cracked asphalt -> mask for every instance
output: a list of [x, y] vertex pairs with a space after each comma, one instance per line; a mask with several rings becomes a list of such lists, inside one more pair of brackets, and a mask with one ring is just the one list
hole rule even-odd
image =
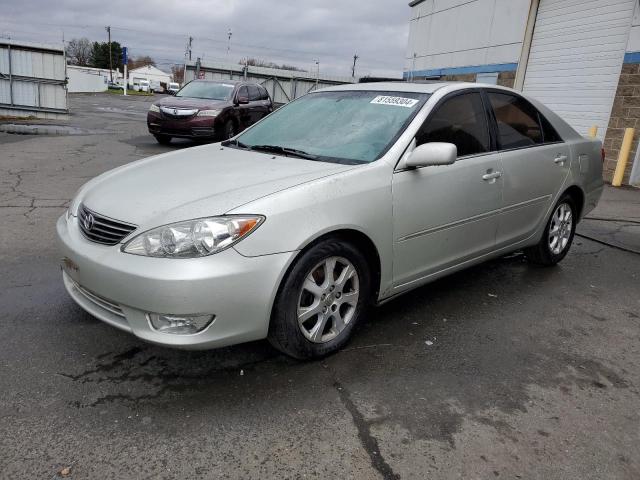
[[149, 98], [102, 95], [71, 95], [72, 125], [102, 133], [54, 137], [0, 134], [0, 455], [0, 478], [57, 478], [61, 469], [70, 466], [73, 479], [114, 478], [156, 479], [193, 478], [264, 479], [268, 478], [439, 479], [640, 479], [640, 266], [639, 191], [605, 191], [606, 203], [581, 224], [571, 252], [558, 268], [545, 269], [529, 266], [519, 253], [455, 274], [373, 310], [346, 349], [322, 361], [301, 364], [277, 353], [264, 341], [206, 352], [175, 351], [146, 344], [93, 318], [70, 301], [62, 286], [53, 225], [81, 183], [106, 170], [169, 149], [190, 147], [189, 141], [161, 147], [147, 134], [144, 120]]

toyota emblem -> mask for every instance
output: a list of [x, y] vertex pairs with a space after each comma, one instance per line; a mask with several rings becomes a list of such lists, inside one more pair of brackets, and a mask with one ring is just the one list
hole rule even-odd
[[87, 231], [91, 231], [94, 225], [95, 220], [93, 215], [90, 213], [85, 216], [85, 217], [83, 221], [84, 226]]

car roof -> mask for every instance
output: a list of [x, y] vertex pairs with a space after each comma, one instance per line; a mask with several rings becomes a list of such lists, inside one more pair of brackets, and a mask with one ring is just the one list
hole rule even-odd
[[262, 86], [255, 82], [250, 82], [242, 80], [222, 79], [214, 79], [216, 80], [208, 79], [197, 79], [192, 82], [207, 83], [225, 84], [237, 86], [242, 85], [251, 85]]
[[[460, 82], [437, 82], [413, 83], [396, 81], [398, 82], [376, 82], [352, 84], [345, 84], [328, 87], [317, 90], [320, 91], [342, 91], [349, 90], [372, 91], [394, 91], [401, 92], [424, 93], [432, 93], [441, 88], [452, 85], [468, 85]], [[479, 84], [467, 84], [476, 86]]]

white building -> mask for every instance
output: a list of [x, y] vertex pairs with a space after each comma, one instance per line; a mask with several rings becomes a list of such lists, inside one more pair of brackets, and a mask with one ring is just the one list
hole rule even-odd
[[[67, 89], [69, 93], [79, 93], [102, 92], [106, 91], [111, 77], [109, 69], [103, 69], [71, 65], [67, 65], [67, 76], [68, 80]], [[112, 70], [113, 82], [122, 84], [123, 74], [117, 70]]]
[[171, 74], [166, 73], [154, 66], [149, 65], [147, 66], [139, 67], [128, 71], [128, 81], [129, 85], [136, 85], [138, 80], [147, 80], [152, 86], [162, 84], [166, 85], [173, 80]]
[[603, 138], [608, 160], [606, 166], [608, 177], [612, 174], [625, 127], [635, 127], [640, 114], [640, 8], [638, 0], [414, 0], [409, 3], [411, 10], [410, 29], [404, 75], [406, 79], [438, 79], [474, 81], [512, 86], [539, 99], [559, 114], [583, 135], [593, 125], [599, 126], [598, 137]]

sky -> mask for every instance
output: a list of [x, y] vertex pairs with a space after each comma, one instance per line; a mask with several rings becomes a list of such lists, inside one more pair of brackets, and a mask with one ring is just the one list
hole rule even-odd
[[[93, 41], [106, 41], [105, 26], [110, 25], [112, 39], [129, 48], [129, 56], [150, 55], [161, 69], [169, 71], [171, 64], [184, 62], [187, 37], [193, 36], [192, 58], [202, 57], [206, 60], [236, 63], [246, 56], [297, 66], [315, 73], [317, 59], [323, 74], [350, 76], [353, 55], [357, 53], [356, 76], [372, 75], [401, 77], [407, 41], [410, 10], [407, 0], [179, 0], [103, 0], [0, 0], [0, 37], [43, 43], [57, 43], [74, 38], [86, 37]], [[229, 28], [232, 33], [229, 54], [227, 50]]]

